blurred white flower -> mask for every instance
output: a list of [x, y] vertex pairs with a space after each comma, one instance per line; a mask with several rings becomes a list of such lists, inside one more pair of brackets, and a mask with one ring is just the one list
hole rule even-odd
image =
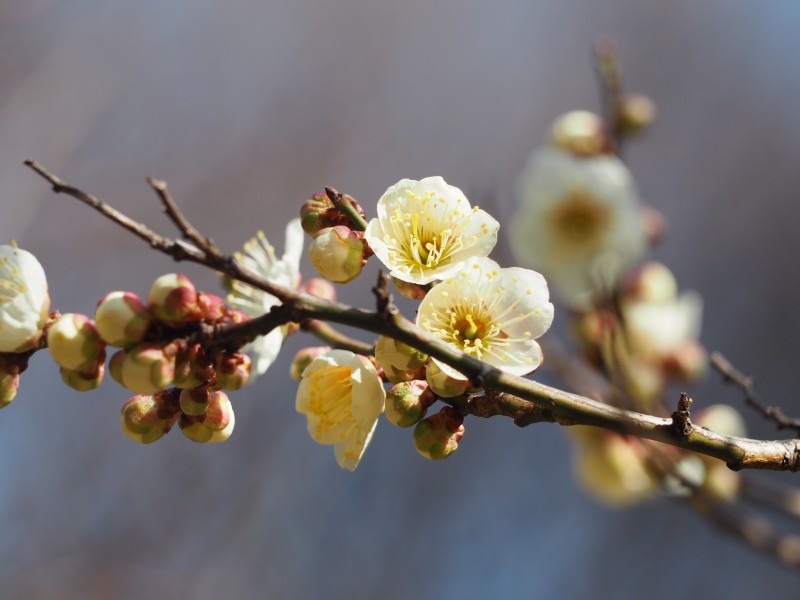
[[20, 249], [13, 245], [0, 245], [0, 352], [24, 352], [36, 346], [41, 336], [43, 327], [47, 320], [50, 306], [50, 300], [45, 273], [40, 263], [31, 253]]
[[379, 200], [377, 208], [378, 218], [371, 220], [365, 233], [367, 242], [379, 260], [391, 270], [390, 275], [403, 281], [423, 285], [450, 276], [459, 269], [461, 263], [473, 257], [487, 256], [496, 244], [499, 223], [479, 207], [472, 207], [460, 189], [449, 185], [440, 177], [429, 177], [419, 181], [404, 179], [388, 189]]
[[629, 171], [617, 157], [609, 155], [579, 158], [557, 148], [545, 148], [533, 153], [518, 182], [520, 207], [512, 225], [511, 236], [512, 250], [519, 263], [541, 270], [561, 297], [571, 306], [581, 309], [588, 308], [597, 297], [611, 291], [625, 271], [641, 256], [645, 249], [645, 236], [638, 192]]
[[380, 378], [370, 362], [348, 351], [332, 350], [317, 357], [303, 372], [296, 399], [296, 410], [306, 416], [309, 435], [318, 443], [334, 445], [336, 460], [340, 467], [353, 471], [358, 465], [373, 435], [379, 415], [384, 411], [386, 395]]
[[[253, 238], [244, 244], [242, 252], [236, 254], [236, 259], [245, 267], [271, 282], [289, 289], [297, 289], [300, 283], [299, 264], [302, 252], [304, 234], [299, 219], [293, 219], [287, 224], [285, 236], [285, 252], [281, 258], [277, 259], [274, 249], [261, 231]], [[268, 293], [234, 280], [231, 284], [231, 292], [227, 298], [228, 304], [252, 317], [261, 316], [280, 303], [278, 299]], [[257, 376], [263, 374], [275, 360], [281, 348], [285, 335], [285, 329], [277, 328], [266, 335], [258, 338], [243, 348], [253, 359], [253, 369], [251, 373], [250, 382]]]
[[[462, 265], [461, 270], [432, 288], [420, 304], [416, 324], [446, 342], [484, 362], [516, 375], [524, 375], [538, 368], [542, 361], [542, 353], [536, 339], [548, 330], [552, 322], [554, 313], [545, 279], [537, 272], [520, 268], [502, 268], [489, 258], [475, 258]], [[433, 359], [446, 375], [460, 379], [466, 379], [462, 374], [440, 361]]]

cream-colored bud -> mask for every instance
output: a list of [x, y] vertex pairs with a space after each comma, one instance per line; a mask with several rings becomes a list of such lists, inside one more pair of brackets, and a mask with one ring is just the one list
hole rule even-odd
[[233, 353], [224, 352], [217, 355], [214, 365], [217, 379], [217, 384], [224, 389], [234, 391], [242, 388], [247, 382], [250, 376], [252, 365], [252, 361], [249, 356], [241, 352]]
[[439, 460], [447, 458], [456, 450], [465, 430], [463, 423], [463, 417], [453, 408], [448, 406], [443, 408], [440, 412], [424, 419], [418, 423], [414, 431], [414, 441], [417, 451], [424, 457], [430, 460]]
[[98, 303], [95, 313], [95, 323], [99, 334], [107, 344], [120, 347], [127, 347], [142, 341], [153, 319], [147, 308], [138, 296], [132, 293], [123, 291], [115, 291], [108, 294]]
[[431, 286], [430, 284], [422, 285], [405, 281], [395, 277], [392, 278], [397, 291], [404, 297], [414, 300], [422, 300], [426, 295]]
[[88, 371], [95, 365], [105, 346], [92, 320], [84, 314], [67, 313], [58, 318], [48, 329], [47, 334], [48, 349], [51, 355], [58, 364], [65, 369], [77, 371]]
[[426, 379], [432, 392], [438, 396], [444, 398], [450, 398], [462, 395], [468, 391], [470, 387], [469, 380], [456, 379], [444, 373], [438, 365], [433, 361], [429, 361], [426, 366]]
[[383, 370], [388, 380], [393, 383], [423, 378], [422, 368], [428, 359], [426, 354], [392, 338], [381, 335], [376, 342], [375, 351], [375, 358], [378, 364]]
[[695, 382], [703, 378], [706, 374], [708, 370], [708, 353], [704, 346], [695, 340], [686, 340], [673, 349], [665, 359], [664, 364], [667, 373], [677, 378], [687, 382]]
[[61, 366], [60, 372], [63, 382], [70, 387], [78, 391], [84, 392], [93, 390], [97, 388], [103, 380], [105, 372], [105, 365], [101, 360], [92, 371], [84, 371], [70, 370]]
[[121, 409], [121, 427], [124, 434], [131, 439], [142, 444], [151, 443], [159, 439], [171, 429], [179, 413], [158, 397], [153, 395], [137, 395], [128, 400]]
[[335, 286], [325, 279], [315, 277], [302, 284], [300, 287], [300, 291], [315, 297], [331, 301], [335, 301], [337, 296]]
[[185, 389], [181, 391], [179, 398], [179, 403], [182, 413], [189, 416], [196, 416], [204, 414], [208, 408], [209, 394], [209, 389], [205, 386], [189, 390]]
[[[167, 387], [173, 382], [175, 374], [175, 356], [165, 350], [165, 348], [155, 344], [141, 344], [125, 351], [121, 367], [121, 380], [124, 387], [141, 394], [154, 393]], [[112, 369], [112, 377], [117, 378]]]
[[652, 125], [656, 116], [656, 106], [652, 99], [645, 95], [637, 93], [624, 96], [620, 101], [617, 115], [619, 126], [625, 135], [634, 135], [640, 133]]
[[632, 273], [623, 284], [622, 292], [625, 299], [642, 302], [663, 303], [676, 300], [678, 288], [676, 279], [668, 267], [661, 263], [655, 262], [648, 262]]
[[395, 425], [402, 428], [410, 427], [424, 418], [429, 407], [435, 402], [436, 398], [426, 381], [416, 380], [407, 382], [402, 382], [395, 385], [387, 391], [385, 413], [388, 420]]
[[577, 156], [586, 157], [596, 156], [601, 154], [608, 153], [612, 145], [606, 123], [597, 115], [591, 112], [583, 110], [576, 110], [561, 115], [554, 123], [552, 127], [552, 140], [554, 145]]
[[221, 442], [227, 440], [232, 433], [235, 425], [235, 416], [230, 402], [226, 394], [220, 391], [211, 391], [209, 395], [208, 409], [203, 414], [196, 416], [182, 415], [179, 423], [182, 432], [189, 439], [198, 443]]
[[324, 229], [318, 232], [309, 247], [308, 254], [313, 266], [322, 277], [337, 283], [346, 283], [355, 279], [360, 274], [363, 267], [364, 246], [362, 240], [355, 232], [344, 226], [337, 226]]
[[148, 295], [148, 303], [150, 311], [159, 319], [167, 322], [176, 323], [190, 322], [201, 319], [202, 315], [198, 306], [196, 289], [193, 283], [185, 275], [174, 273], [163, 275], [156, 279], [151, 288]]

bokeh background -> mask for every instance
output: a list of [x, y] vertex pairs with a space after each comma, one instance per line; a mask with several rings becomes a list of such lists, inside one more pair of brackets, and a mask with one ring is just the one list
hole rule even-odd
[[[649, 93], [659, 105], [659, 119], [646, 139], [630, 145], [628, 157], [644, 195], [670, 221], [668, 236], [657, 254], [675, 270], [682, 287], [699, 290], [707, 300], [703, 340], [757, 377], [764, 397], [800, 413], [796, 381], [800, 344], [800, 238], [797, 234], [800, 142], [799, 4], [794, 0], [763, 3], [636, 0], [371, 0], [204, 1], [200, 0], [2, 0], [0, 15], [0, 241], [14, 239], [38, 256], [48, 272], [55, 307], [88, 313], [106, 292], [118, 288], [145, 294], [153, 278], [177, 267], [72, 199], [54, 196], [20, 161], [29, 156], [166, 234], [172, 232], [143, 178], [165, 177], [190, 218], [230, 252], [261, 227], [280, 249], [285, 224], [306, 197], [328, 184], [353, 194], [369, 211], [385, 188], [401, 178], [442, 175], [503, 221], [514, 213], [514, 179], [555, 116], [569, 109], [598, 107], [589, 49], [597, 35], [619, 40], [629, 89]], [[520, 431], [507, 421], [471, 422], [459, 452], [445, 463], [428, 463], [415, 453], [410, 434], [383, 423], [356, 474], [339, 470], [329, 449], [312, 443], [293, 408], [295, 385], [288, 376], [288, 361], [305, 339], [291, 338], [277, 365], [257, 384], [233, 396], [238, 430], [225, 445], [193, 445], [176, 431], [152, 446], [137, 446], [119, 433], [117, 411], [129, 394], [109, 382], [85, 396], [64, 388], [47, 353], [35, 356], [16, 401], [0, 414], [0, 586], [2, 598], [264, 598], [601, 598], [790, 597], [799, 589], [796, 576], [720, 533], [679, 500], [662, 500], [619, 513], [601, 508], [580, 493], [570, 475], [570, 449], [559, 427], [544, 425]], [[740, 398], [713, 379], [694, 394], [698, 406]], [[376, 268], [372, 264], [360, 282], [340, 289], [342, 299], [363, 305]], [[205, 290], [218, 290], [214, 275], [181, 265]], [[779, 435], [750, 414], [754, 435]]]

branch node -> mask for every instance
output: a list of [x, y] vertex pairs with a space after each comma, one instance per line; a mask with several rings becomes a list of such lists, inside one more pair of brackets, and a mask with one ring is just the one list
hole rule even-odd
[[685, 438], [689, 436], [692, 431], [693, 426], [690, 419], [690, 409], [692, 401], [686, 393], [681, 393], [677, 409], [676, 411], [672, 413], [672, 427], [678, 435]]
[[388, 278], [381, 269], [379, 271], [376, 285], [371, 289], [376, 298], [376, 302], [377, 312], [384, 321], [388, 322], [392, 322], [399, 312], [393, 302], [393, 298], [388, 287]]

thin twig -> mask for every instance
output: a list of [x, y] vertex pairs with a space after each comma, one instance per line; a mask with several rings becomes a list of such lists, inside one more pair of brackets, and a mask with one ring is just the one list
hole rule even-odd
[[766, 419], [774, 422], [778, 430], [789, 429], [800, 434], [800, 419], [787, 417], [780, 407], [774, 406], [768, 406], [761, 401], [756, 392], [753, 379], [741, 373], [719, 352], [712, 352], [710, 359], [712, 366], [722, 375], [724, 382], [733, 384], [740, 388], [744, 396], [745, 404], [758, 412]]
[[174, 223], [185, 238], [194, 243], [199, 249], [207, 254], [218, 258], [222, 258], [222, 252], [212, 240], [202, 235], [190, 222], [185, 216], [177, 205], [169, 192], [165, 181], [149, 177], [147, 182], [160, 198], [163, 204], [163, 210]]
[[349, 219], [355, 230], [362, 231], [366, 230], [368, 223], [355, 207], [353, 198], [346, 194], [342, 194], [332, 187], [325, 187], [326, 194], [333, 203], [335, 207], [345, 215]]

